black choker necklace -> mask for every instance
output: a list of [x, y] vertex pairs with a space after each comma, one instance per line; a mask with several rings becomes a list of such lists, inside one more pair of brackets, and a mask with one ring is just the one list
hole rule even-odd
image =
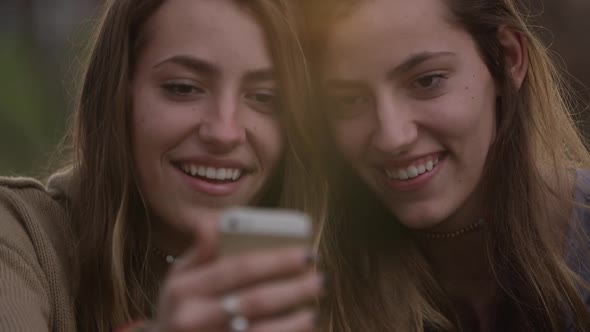
[[175, 256], [168, 254], [158, 248], [154, 246], [150, 247], [152, 248], [153, 253], [164, 260], [169, 265], [175, 262], [176, 258]]
[[450, 239], [458, 237], [468, 233], [473, 232], [482, 228], [485, 224], [485, 221], [482, 217], [475, 222], [456, 231], [440, 233], [436, 232], [432, 232], [416, 231], [415, 234], [419, 237], [427, 239]]

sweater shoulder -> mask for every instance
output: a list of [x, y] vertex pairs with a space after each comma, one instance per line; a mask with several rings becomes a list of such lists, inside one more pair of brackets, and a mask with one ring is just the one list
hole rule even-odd
[[14, 239], [19, 239], [23, 236], [36, 240], [41, 240], [40, 235], [44, 235], [48, 241], [57, 246], [67, 240], [70, 220], [69, 203], [64, 192], [56, 188], [44, 185], [40, 182], [31, 178], [14, 178], [0, 177], [0, 229], [4, 229], [0, 236], [9, 236]]
[[[46, 185], [34, 179], [28, 178], [12, 178], [0, 177], [0, 248], [3, 255], [1, 264], [6, 264], [1, 270], [11, 277], [5, 283], [5, 289], [15, 288], [14, 292], [30, 295], [26, 300], [4, 294], [0, 305], [15, 307], [20, 316], [16, 312], [14, 317], [21, 317], [23, 326], [36, 326], [45, 319], [50, 330], [63, 330], [64, 326], [73, 331], [75, 322], [73, 306], [74, 264], [74, 244], [69, 225], [70, 221], [69, 202], [64, 192], [51, 185]], [[44, 306], [35, 302], [47, 300], [49, 306], [47, 311], [41, 310]], [[22, 315], [26, 312], [31, 313], [31, 322], [27, 321]]]
[[32, 260], [38, 261], [43, 265], [55, 264], [60, 266], [67, 275], [72, 273], [71, 268], [73, 259], [74, 243], [72, 232], [70, 226], [70, 215], [69, 202], [64, 192], [57, 187], [50, 185], [46, 186], [39, 181], [31, 178], [14, 178], [0, 177], [0, 238], [0, 242], [17, 249], [24, 255]]

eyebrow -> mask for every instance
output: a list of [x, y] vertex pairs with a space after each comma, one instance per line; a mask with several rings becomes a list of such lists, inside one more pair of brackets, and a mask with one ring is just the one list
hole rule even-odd
[[[221, 76], [222, 70], [214, 64], [191, 56], [183, 55], [178, 55], [166, 59], [157, 63], [153, 68], [157, 68], [162, 66], [167, 63], [173, 63], [184, 67], [190, 70], [206, 76], [217, 78]], [[256, 82], [271, 81], [276, 80], [276, 74], [273, 68], [271, 66], [270, 68], [266, 68], [247, 71], [244, 75], [244, 81]]]
[[200, 73], [208, 76], [212, 76], [217, 77], [221, 75], [220, 69], [216, 66], [208, 62], [194, 57], [183, 55], [178, 55], [166, 59], [160, 62], [153, 66], [154, 70], [168, 63], [176, 64], [186, 68], [192, 71]]
[[[425, 62], [436, 58], [447, 57], [455, 57], [457, 54], [450, 52], [420, 52], [422, 53], [413, 54], [400, 64], [387, 72], [386, 76], [388, 80], [393, 80], [395, 77], [408, 72]], [[330, 79], [326, 80], [326, 85], [335, 88], [348, 89], [366, 86], [361, 81], [335, 78], [337, 79]]]

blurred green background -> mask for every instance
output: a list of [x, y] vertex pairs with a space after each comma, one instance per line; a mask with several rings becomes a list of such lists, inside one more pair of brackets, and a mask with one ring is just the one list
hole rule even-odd
[[49, 161], [59, 159], [54, 151], [64, 132], [76, 92], [75, 81], [80, 68], [78, 58], [100, 1], [94, 0], [0, 0], [0, 175], [25, 175], [40, 176], [47, 175], [51, 166]]
[[[79, 70], [79, 55], [101, 1], [97, 0], [0, 0], [0, 175], [27, 175], [40, 176], [47, 175], [51, 167], [50, 160], [56, 160], [55, 148], [64, 133], [66, 121], [71, 111], [77, 88], [75, 84]], [[531, 3], [531, 15], [540, 26], [539, 31], [553, 50], [559, 53], [573, 81], [577, 82], [576, 91], [583, 98], [575, 110], [580, 116], [580, 125], [587, 130], [589, 91], [583, 86], [590, 86], [590, 0], [523, 0]]]

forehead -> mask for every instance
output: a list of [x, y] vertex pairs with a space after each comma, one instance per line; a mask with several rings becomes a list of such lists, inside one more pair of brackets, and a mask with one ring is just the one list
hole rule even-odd
[[215, 62], [231, 56], [239, 58], [244, 65], [259, 67], [269, 65], [270, 60], [265, 33], [262, 27], [246, 7], [233, 0], [173, 0], [165, 2], [148, 21], [145, 27], [147, 46], [144, 50], [144, 56], [154, 58], [164, 58], [180, 54], [193, 55], [207, 61]]
[[386, 61], [393, 65], [404, 60], [408, 55], [425, 52], [457, 52], [458, 48], [469, 46], [471, 42], [470, 35], [452, 22], [450, 12], [444, 0], [372, 0], [360, 2], [339, 19], [331, 26], [326, 43], [326, 65], [332, 69], [344, 62], [348, 68], [351, 61], [356, 59], [374, 62]]

